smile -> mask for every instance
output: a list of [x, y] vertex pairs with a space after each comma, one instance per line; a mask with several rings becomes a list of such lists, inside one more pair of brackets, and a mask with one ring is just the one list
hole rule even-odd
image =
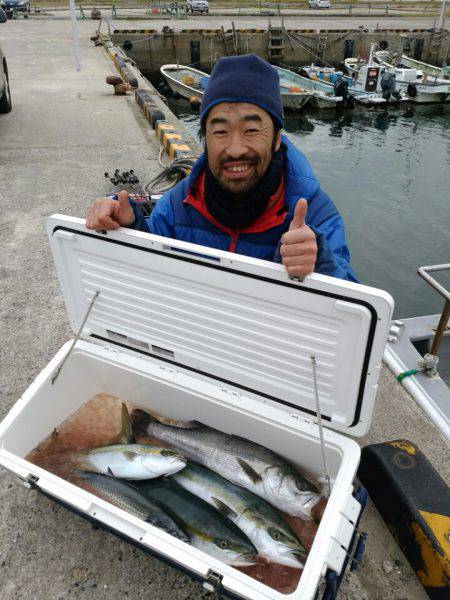
[[249, 166], [247, 166], [241, 165], [243, 166], [238, 166], [226, 167], [227, 170], [233, 172], [243, 172], [249, 169]]

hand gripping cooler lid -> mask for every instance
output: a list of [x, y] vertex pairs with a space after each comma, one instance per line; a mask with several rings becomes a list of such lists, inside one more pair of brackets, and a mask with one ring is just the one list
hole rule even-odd
[[363, 435], [369, 428], [381, 362], [393, 306], [392, 298], [383, 291], [314, 273], [303, 282], [291, 280], [282, 265], [126, 229], [103, 234], [86, 230], [84, 220], [58, 215], [48, 218], [47, 228], [72, 327], [77, 332], [94, 295], [99, 292], [84, 327], [82, 338], [90, 337], [128, 348], [218, 380], [223, 386], [254, 394], [292, 413], [301, 412], [310, 419], [316, 416], [311, 356], [315, 356], [320, 408], [324, 425], [356, 435]]

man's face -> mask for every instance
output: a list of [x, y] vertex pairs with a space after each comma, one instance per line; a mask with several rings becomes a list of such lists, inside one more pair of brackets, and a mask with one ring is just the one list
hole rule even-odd
[[[224, 102], [213, 107], [207, 115], [205, 139], [209, 167], [213, 175], [223, 189], [234, 195], [244, 194], [256, 186], [266, 171], [272, 157], [274, 142], [274, 129], [272, 120], [268, 113], [256, 105], [248, 103], [228, 103]], [[278, 133], [275, 143], [275, 151], [280, 147], [281, 139], [281, 132]]]

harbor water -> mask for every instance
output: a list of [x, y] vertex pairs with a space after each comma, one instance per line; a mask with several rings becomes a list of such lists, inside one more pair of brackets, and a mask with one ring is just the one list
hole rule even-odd
[[[383, 108], [357, 107], [352, 110], [326, 110], [287, 114], [285, 128], [287, 134], [296, 146], [307, 156], [322, 187], [333, 199], [344, 219], [353, 268], [362, 283], [387, 290], [395, 298], [395, 316], [399, 319], [442, 311], [443, 301], [417, 274], [417, 267], [450, 262], [450, 103], [435, 105], [406, 105]], [[192, 133], [197, 133], [199, 124], [198, 115], [191, 112], [188, 101], [169, 99], [169, 105]], [[450, 286], [450, 274], [440, 276], [440, 282]]]

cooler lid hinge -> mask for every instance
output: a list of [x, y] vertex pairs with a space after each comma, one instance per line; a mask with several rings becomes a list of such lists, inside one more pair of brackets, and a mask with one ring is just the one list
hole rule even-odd
[[219, 573], [211, 569], [209, 569], [206, 575], [205, 581], [203, 583], [203, 588], [209, 592], [213, 592], [217, 591], [221, 584], [224, 577]]

